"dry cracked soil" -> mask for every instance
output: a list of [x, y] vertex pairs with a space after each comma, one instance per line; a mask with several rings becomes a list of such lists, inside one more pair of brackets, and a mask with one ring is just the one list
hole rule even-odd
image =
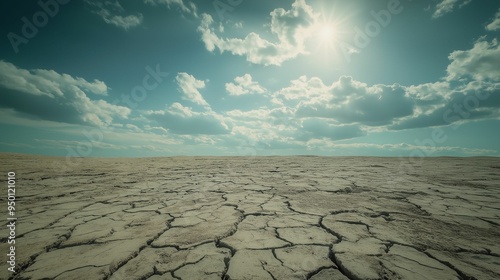
[[16, 172], [16, 261], [15, 274], [7, 271], [8, 229], [4, 225], [0, 231], [0, 279], [185, 279], [315, 279], [500, 279], [500, 158], [437, 158], [415, 159], [410, 164], [399, 158], [343, 157], [182, 157], [129, 159], [63, 158], [9, 154], [0, 154], [5, 194], [0, 199], [2, 214], [7, 210], [7, 172]]

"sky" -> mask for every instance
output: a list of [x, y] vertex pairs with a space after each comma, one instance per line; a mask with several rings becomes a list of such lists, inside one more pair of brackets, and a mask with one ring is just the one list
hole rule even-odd
[[131, 157], [197, 155], [244, 156], [265, 155], [395, 156], [500, 156], [500, 2], [496, 0], [434, 0], [422, 1], [400, 0], [283, 0], [279, 1], [259, 0], [140, 0], [135, 1], [115, 0], [42, 0], [38, 1], [1, 1], [0, 6], [0, 151], [73, 157]]

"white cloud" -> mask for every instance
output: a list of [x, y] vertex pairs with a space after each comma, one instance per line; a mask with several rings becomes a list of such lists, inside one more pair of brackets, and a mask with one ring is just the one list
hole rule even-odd
[[260, 142], [278, 141], [306, 141], [325, 138], [332, 140], [337, 140], [357, 137], [373, 132], [453, 125], [455, 127], [465, 122], [488, 119], [496, 119], [500, 117], [500, 70], [494, 67], [500, 63], [499, 47], [497, 41], [487, 42], [480, 40], [469, 50], [453, 52], [450, 56], [451, 62], [448, 68], [448, 76], [437, 82], [408, 86], [396, 84], [380, 84], [370, 85], [346, 76], [341, 77], [330, 85], [324, 83], [320, 78], [303, 76], [291, 81], [290, 85], [268, 95], [272, 102], [266, 107], [247, 111], [235, 110], [227, 112], [226, 116], [234, 123], [233, 134], [245, 136]]
[[37, 69], [33, 70], [21, 69], [10, 63], [0, 60], [0, 87], [4, 89], [0, 95], [0, 107], [15, 109], [18, 112], [36, 116], [42, 119], [70, 123], [82, 123], [101, 126], [110, 125], [115, 117], [126, 118], [132, 112], [128, 108], [111, 104], [103, 100], [92, 100], [86, 94], [107, 95], [108, 88], [104, 82], [97, 80], [90, 82], [85, 79], [64, 74], [60, 74], [52, 70]]
[[226, 83], [225, 86], [226, 91], [231, 95], [236, 96], [240, 95], [257, 93], [262, 94], [266, 92], [266, 89], [261, 86], [256, 82], [252, 81], [252, 77], [250, 74], [246, 74], [240, 77], [237, 77], [234, 79], [235, 83]]
[[178, 84], [180, 90], [183, 94], [183, 99], [190, 101], [203, 106], [210, 109], [210, 105], [206, 101], [198, 90], [205, 88], [205, 82], [201, 80], [198, 80], [193, 76], [184, 72], [177, 74], [176, 80]]
[[495, 17], [492, 22], [487, 25], [486, 28], [487, 30], [492, 31], [500, 30], [500, 8], [495, 15]]
[[[357, 147], [349, 144], [341, 145], [336, 141], [362, 137], [368, 133], [428, 127], [455, 125], [470, 121], [500, 118], [500, 75], [495, 67], [499, 62], [497, 39], [488, 43], [483, 37], [470, 50], [456, 51], [450, 54], [450, 63], [447, 76], [437, 82], [408, 86], [396, 84], [379, 84], [369, 85], [351, 77], [343, 76], [330, 84], [317, 77], [310, 78], [303, 76], [291, 81], [289, 85], [270, 94], [253, 80], [250, 74], [235, 78], [234, 82], [225, 84], [230, 95], [248, 94], [252, 92], [265, 92], [270, 101], [267, 107], [256, 108], [249, 110], [232, 110], [218, 115], [210, 110], [204, 113], [197, 113], [179, 104], [174, 105], [167, 110], [167, 118], [163, 118], [163, 127], [178, 134], [218, 134], [220, 138], [209, 138], [220, 144], [222, 140], [228, 145], [232, 145], [236, 142], [246, 143], [242, 147], [249, 146], [253, 153], [262, 153], [271, 149], [304, 149], [308, 147], [313, 151], [326, 151], [330, 154], [340, 151], [347, 152], [352, 149], [354, 154]], [[383, 154], [390, 149], [389, 153], [398, 155], [428, 148], [407, 144], [391, 144], [385, 145], [367, 144], [359, 148]], [[454, 147], [440, 146], [431, 152], [436, 155], [457, 154], [490, 154], [495, 151]], [[172, 115], [190, 120], [181, 122], [185, 127], [174, 126], [170, 123], [179, 123]], [[472, 106], [463, 113], [465, 117], [459, 115], [455, 109], [459, 107], [463, 109]], [[478, 103], [473, 98], [478, 94], [483, 97]], [[205, 125], [201, 129], [200, 123]]]
[[496, 83], [479, 81], [473, 81], [463, 85], [457, 86], [444, 91], [437, 91], [433, 94], [440, 97], [435, 100], [440, 100], [425, 110], [419, 106], [413, 115], [403, 118], [399, 120], [388, 128], [396, 130], [440, 126], [453, 125], [455, 128], [462, 123], [472, 121], [483, 119], [494, 119], [500, 117], [500, 84]]
[[280, 65], [287, 60], [292, 59], [302, 54], [307, 54], [304, 44], [306, 39], [311, 35], [311, 30], [317, 21], [318, 15], [314, 13], [312, 7], [308, 5], [304, 0], [296, 0], [289, 11], [281, 8], [276, 9], [270, 13], [271, 17], [271, 21], [270, 25], [272, 34], [276, 36], [278, 40], [277, 42], [271, 42], [262, 38], [259, 34], [252, 32], [242, 39], [236, 38], [222, 38], [217, 35], [213, 27], [213, 18], [207, 14], [202, 14], [202, 20], [198, 30], [202, 35], [202, 39], [208, 51], [213, 52], [216, 48], [222, 53], [227, 51], [235, 55], [246, 56], [247, 61], [255, 64], [272, 65]]
[[121, 16], [119, 15], [113, 15], [107, 10], [104, 9], [97, 12], [97, 14], [101, 16], [106, 23], [111, 24], [124, 29], [127, 30], [132, 27], [139, 26], [142, 22], [143, 18], [142, 14], [134, 15]]
[[138, 132], [138, 133], [143, 132], [142, 129], [141, 129], [135, 125], [131, 124], [126, 124], [125, 126], [129, 131]]
[[270, 110], [268, 109], [259, 109], [244, 111], [240, 110], [236, 109], [238, 110], [233, 110], [226, 112], [226, 115], [234, 119], [245, 120], [262, 120], [268, 118], [270, 114]]
[[127, 30], [131, 28], [139, 25], [142, 23], [143, 17], [141, 13], [134, 15], [124, 15], [125, 10], [117, 0], [115, 2], [107, 1], [89, 1], [85, 1], [94, 8], [93, 12], [98, 15], [107, 23]]
[[197, 13], [197, 9], [196, 5], [192, 2], [186, 0], [186, 4], [183, 0], [144, 0], [145, 3], [153, 5], [157, 5], [161, 4], [166, 5], [170, 10], [172, 5], [177, 7], [184, 13], [190, 14], [194, 16], [194, 17], [198, 17]]
[[234, 28], [239, 29], [243, 28], [243, 22], [239, 21], [241, 22], [235, 22], [233, 26]]
[[263, 108], [245, 111], [233, 110], [225, 113], [226, 118], [232, 125], [232, 137], [236, 139], [245, 139], [252, 142], [259, 143], [265, 146], [271, 145], [271, 143], [281, 143], [295, 141], [296, 136], [300, 127], [300, 119], [294, 116], [294, 111], [286, 107], [282, 107], [273, 109]]
[[437, 18], [449, 13], [453, 11], [457, 5], [458, 3], [459, 8], [461, 8], [471, 2], [471, 0], [441, 0], [441, 2], [436, 5], [433, 15], [434, 18]]
[[80, 88], [86, 91], [94, 94], [106, 96], [108, 93], [108, 88], [104, 82], [97, 80], [89, 82], [82, 78], [75, 78], [66, 74], [60, 74], [52, 70], [37, 69], [33, 70], [27, 70], [19, 68], [11, 63], [0, 60], [0, 86], [14, 90], [36, 95], [44, 95], [51, 98], [64, 95], [63, 91], [76, 88]]
[[406, 93], [406, 89], [399, 85], [375, 85], [371, 86], [355, 80], [350, 77], [343, 76], [336, 82], [329, 86], [327, 86], [318, 78], [307, 79], [304, 75], [297, 80], [292, 81], [290, 87], [281, 90], [274, 94], [275, 103], [288, 104], [295, 107], [297, 110], [296, 114], [300, 117], [315, 117], [328, 118], [344, 124], [348, 124], [359, 123], [364, 125], [377, 126], [389, 124], [396, 119], [402, 117], [413, 114], [414, 102]]
[[407, 116], [412, 116], [419, 100], [431, 100], [438, 98], [426, 96], [410, 96], [406, 88], [399, 85], [375, 85], [371, 86], [348, 77], [343, 77], [330, 85], [326, 85], [320, 78], [301, 76], [296, 80], [292, 80], [289, 86], [275, 92], [270, 97], [276, 107], [272, 109], [263, 108], [247, 111], [235, 110], [225, 113], [236, 124], [232, 131], [244, 135], [258, 135], [257, 139], [275, 140], [284, 138], [302, 141], [319, 138], [326, 138], [337, 140], [353, 138], [362, 136], [371, 131], [379, 130], [388, 126]]
[[162, 127], [175, 134], [188, 135], [213, 135], [230, 133], [231, 130], [224, 120], [223, 117], [212, 111], [198, 112], [193, 111], [193, 110], [178, 103], [173, 103], [170, 107], [165, 110], [155, 111], [151, 111], [145, 112], [148, 118], [157, 122]]
[[458, 79], [462, 77], [472, 77], [478, 80], [490, 79], [496, 81], [500, 81], [500, 46], [496, 38], [492, 42], [488, 42], [483, 39], [481, 39], [475, 43], [472, 49], [463, 51], [455, 51], [450, 54], [449, 59], [452, 61], [447, 68], [448, 75], [447, 80], [451, 80]]
[[320, 103], [328, 101], [332, 98], [329, 92], [329, 87], [325, 85], [322, 80], [316, 77], [309, 79], [305, 76], [302, 76], [295, 80], [290, 81], [291, 85], [280, 90], [273, 94], [272, 102], [276, 104], [286, 104], [289, 106], [294, 106], [301, 102]]
[[409, 95], [415, 102], [416, 106], [413, 114], [402, 118], [393, 123], [389, 128], [399, 130], [426, 127], [453, 125], [455, 127], [461, 123], [484, 119], [494, 119], [500, 117], [500, 70], [498, 66], [500, 62], [500, 47], [496, 39], [488, 43], [481, 37], [470, 50], [453, 51], [448, 58], [452, 61], [447, 68], [447, 75], [443, 81], [408, 87], [407, 91]]
[[389, 85], [380, 84], [371, 86], [348, 77], [344, 76], [328, 87], [318, 78], [311, 78], [301, 77], [297, 80], [291, 81], [291, 85], [273, 94], [274, 103], [284, 109], [278, 119], [285, 120], [288, 127], [297, 128], [296, 123], [290, 120], [299, 120], [311, 119], [318, 123], [318, 119], [323, 119], [324, 125], [324, 131], [316, 130], [315, 136], [332, 134], [338, 126], [347, 125], [360, 125], [359, 130], [354, 129], [350, 131], [353, 135], [376, 131], [408, 129], [426, 127], [453, 125], [469, 121], [496, 118], [500, 116], [500, 83], [489, 80], [474, 80], [458, 86], [455, 81], [442, 81], [406, 87], [397, 84]]
[[144, 128], [147, 131], [157, 131], [163, 134], [164, 134], [168, 133], [168, 129], [167, 131], [166, 129], [162, 127], [156, 126], [145, 125]]
[[414, 115], [424, 114], [428, 114], [432, 112], [446, 102], [446, 98], [452, 91], [449, 82], [436, 82], [434, 83], [427, 83], [414, 86], [413, 85], [406, 88], [407, 93], [411, 96], [414, 101], [415, 101], [416, 107], [414, 111]]

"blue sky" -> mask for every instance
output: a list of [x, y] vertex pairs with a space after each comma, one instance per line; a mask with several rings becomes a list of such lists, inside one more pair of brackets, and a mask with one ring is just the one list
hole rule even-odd
[[300, 154], [354, 156], [500, 156], [500, 119], [500, 2], [493, 0], [435, 0], [429, 1], [391, 0], [355, 1], [299, 0], [268, 1], [232, 0], [198, 1], [181, 0], [99, 1], [40, 0], [27, 2], [5, 1], [1, 2], [0, 87], [0, 151], [65, 156], [102, 157], [123, 157], [190, 155], [293, 155]]

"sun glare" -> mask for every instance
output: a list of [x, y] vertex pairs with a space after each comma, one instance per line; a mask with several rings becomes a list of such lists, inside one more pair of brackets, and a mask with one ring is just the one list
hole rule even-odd
[[326, 67], [331, 70], [332, 63], [338, 64], [337, 63], [341, 57], [340, 47], [343, 37], [343, 29], [338, 20], [325, 19], [319, 20], [314, 27], [311, 36], [311, 52], [314, 53], [316, 65], [323, 67]]
[[319, 36], [321, 41], [325, 42], [329, 42], [334, 39], [335, 35], [335, 31], [332, 25], [328, 24], [323, 24], [319, 29]]
[[325, 54], [330, 55], [334, 52], [337, 44], [338, 38], [338, 31], [334, 23], [330, 21], [325, 21], [317, 24], [317, 25], [314, 31], [314, 36], [315, 38], [317, 51], [321, 51], [323, 58], [325, 58]]
[[315, 28], [314, 32], [314, 36], [315, 36], [317, 41], [321, 47], [331, 48], [335, 45], [339, 38], [338, 37], [339, 33], [338, 26], [333, 21], [329, 20], [323, 20], [325, 21], [318, 22]]
[[330, 65], [334, 61], [339, 61], [343, 54], [342, 49], [345, 45], [346, 35], [346, 28], [350, 20], [351, 14], [341, 14], [342, 8], [335, 6], [323, 7], [321, 13], [319, 13], [316, 21], [312, 28], [310, 36], [311, 36], [310, 46], [312, 51], [318, 59], [318, 64], [325, 65]]

